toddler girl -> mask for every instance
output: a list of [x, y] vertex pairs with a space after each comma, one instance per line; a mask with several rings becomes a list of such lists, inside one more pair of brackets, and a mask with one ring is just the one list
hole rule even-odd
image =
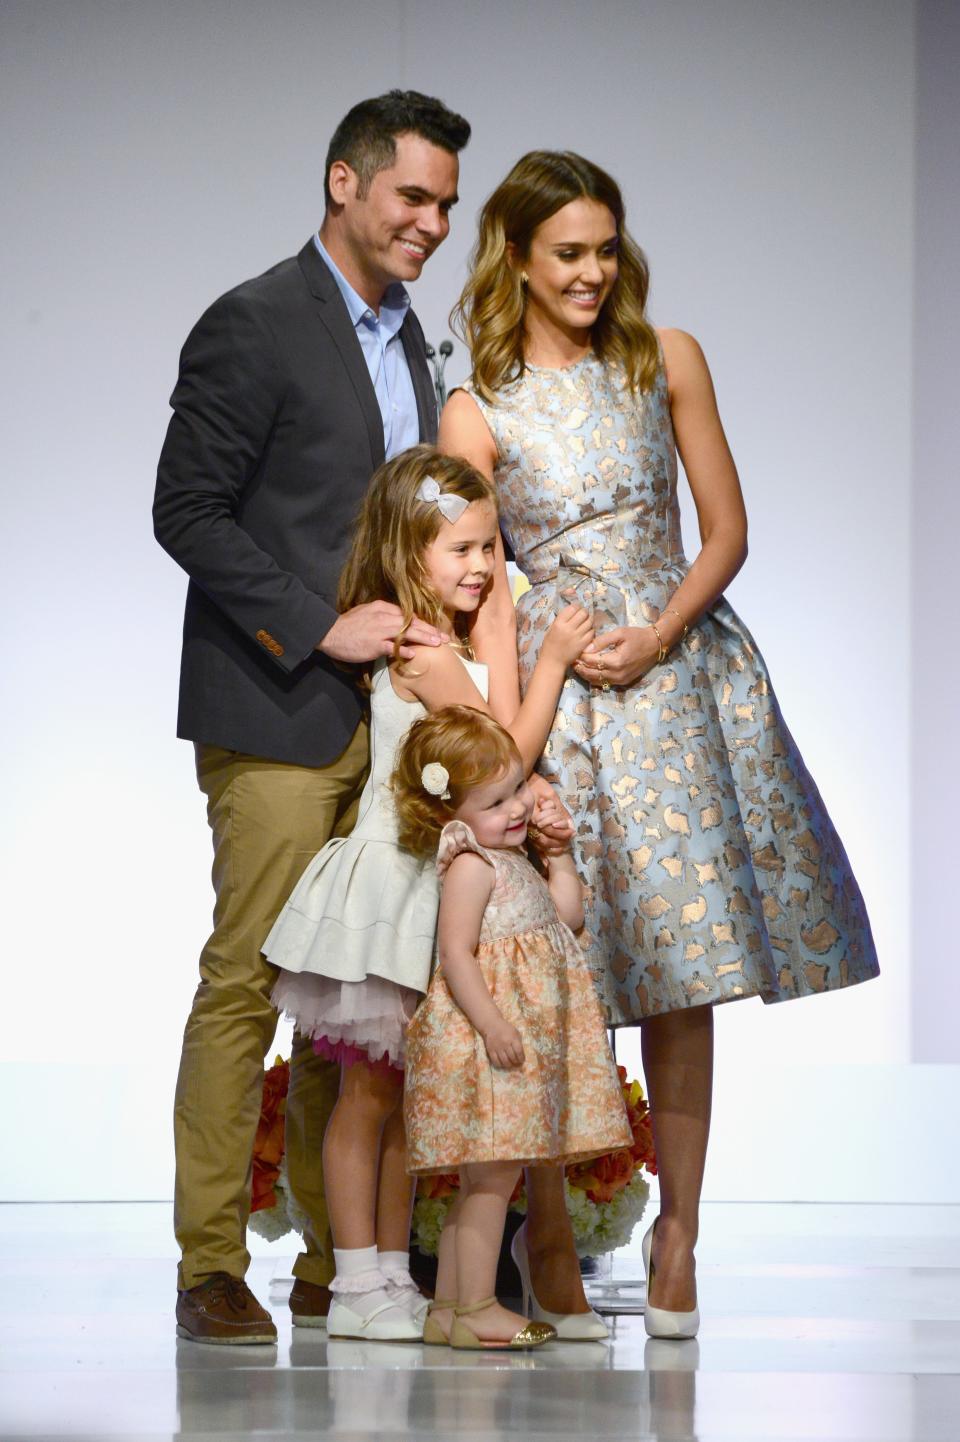
[[[498, 522], [492, 485], [466, 462], [418, 446], [391, 460], [375, 474], [364, 502], [337, 598], [340, 611], [379, 599], [399, 605], [408, 623], [416, 616], [433, 624], [449, 638], [445, 646], [414, 646], [412, 659], [400, 660], [401, 631], [392, 660], [382, 659], [371, 668], [371, 769], [351, 836], [331, 840], [310, 863], [264, 943], [265, 956], [281, 969], [272, 998], [322, 1054], [341, 1063], [340, 1093], [323, 1140], [323, 1174], [336, 1262], [327, 1334], [385, 1340], [419, 1340], [426, 1305], [408, 1273], [408, 1247], [412, 1184], [406, 1172], [402, 1107], [404, 1029], [429, 979], [436, 930], [438, 887], [433, 860], [398, 849], [392, 800], [386, 786], [399, 742], [413, 721], [438, 706], [457, 701], [486, 711], [486, 668], [470, 660], [464, 623], [477, 608], [495, 565]], [[525, 766], [532, 770], [552, 723], [565, 672], [593, 637], [588, 613], [573, 605], [561, 612], [546, 638], [542, 659], [511, 729]]]
[[510, 735], [489, 716], [455, 705], [417, 721], [402, 744], [392, 782], [401, 844], [422, 857], [436, 851], [440, 879], [439, 966], [407, 1032], [405, 1107], [409, 1170], [419, 1175], [460, 1170], [460, 1191], [441, 1236], [436, 1295], [424, 1327], [424, 1341], [473, 1348], [534, 1347], [556, 1335], [551, 1324], [527, 1321], [501, 1306], [492, 1295], [507, 1206], [523, 1165], [583, 1160], [631, 1144], [631, 1134], [601, 1010], [585, 959], [572, 933], [583, 923], [582, 888], [569, 852], [544, 858], [545, 881], [523, 852], [534, 801], [520, 754]]

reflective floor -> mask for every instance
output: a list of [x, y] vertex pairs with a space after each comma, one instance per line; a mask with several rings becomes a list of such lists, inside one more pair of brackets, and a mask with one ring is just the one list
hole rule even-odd
[[[447, 1439], [697, 1439], [701, 1442], [960, 1442], [960, 1207], [707, 1205], [700, 1248], [701, 1337], [690, 1343], [649, 1342], [639, 1316], [616, 1320], [611, 1344], [554, 1345], [536, 1354], [506, 1358], [408, 1346], [326, 1341], [324, 1333], [290, 1328], [281, 1282], [291, 1254], [284, 1244], [257, 1244], [250, 1285], [273, 1310], [281, 1334], [278, 1348], [211, 1348], [176, 1340], [173, 1323], [174, 1279], [168, 1205], [0, 1205], [1, 1280], [0, 1437], [30, 1439], [202, 1439], [206, 1442], [331, 1437], [350, 1442], [376, 1438]], [[628, 1252], [616, 1258], [620, 1275], [635, 1274], [640, 1261]]]

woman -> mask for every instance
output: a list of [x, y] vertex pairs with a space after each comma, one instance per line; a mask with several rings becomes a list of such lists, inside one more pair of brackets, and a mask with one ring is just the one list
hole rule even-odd
[[[575, 856], [586, 888], [589, 956], [613, 1026], [639, 1024], [659, 1165], [662, 1209], [643, 1246], [649, 1280], [647, 1330], [655, 1335], [692, 1336], [698, 1325], [693, 1251], [710, 1118], [713, 1004], [750, 995], [771, 1002], [844, 987], [878, 974], [866, 910], [839, 839], [776, 704], [762, 659], [750, 634], [721, 595], [746, 557], [746, 519], [737, 474], [722, 428], [707, 365], [695, 339], [677, 330], [654, 331], [644, 313], [649, 277], [644, 257], [627, 232], [620, 189], [601, 169], [573, 153], [532, 152], [521, 159], [483, 208], [472, 272], [456, 312], [472, 354], [473, 380], [452, 396], [442, 418], [440, 446], [465, 457], [497, 483], [503, 531], [532, 587], [518, 605], [519, 673], [524, 685], [557, 605], [575, 597], [595, 610], [598, 637], [567, 682], [541, 768], [574, 818]], [[493, 667], [492, 694], [498, 696], [514, 666], [508, 585], [503, 566], [473, 632], [477, 652]], [[691, 565], [683, 555], [676, 487], [679, 452], [696, 504], [703, 547]], [[527, 1241], [533, 1262], [556, 1214], [558, 1185], [541, 1180], [532, 1204]], [[551, 1287], [572, 1292], [555, 1257]]]

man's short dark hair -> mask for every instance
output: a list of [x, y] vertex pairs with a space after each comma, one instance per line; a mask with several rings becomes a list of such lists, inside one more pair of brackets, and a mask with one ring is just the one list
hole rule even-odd
[[454, 155], [466, 147], [472, 128], [463, 117], [447, 108], [440, 100], [414, 91], [392, 90], [386, 94], [360, 102], [351, 109], [338, 126], [331, 140], [326, 157], [324, 180], [326, 206], [330, 207], [329, 175], [332, 164], [337, 161], [345, 162], [358, 176], [358, 197], [364, 198], [375, 175], [393, 164], [396, 158], [396, 136], [407, 133], [415, 134]]

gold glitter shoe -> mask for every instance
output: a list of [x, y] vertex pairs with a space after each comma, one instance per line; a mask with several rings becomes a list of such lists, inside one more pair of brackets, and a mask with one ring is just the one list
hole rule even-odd
[[486, 1340], [479, 1337], [461, 1320], [464, 1316], [479, 1312], [495, 1304], [498, 1300], [494, 1295], [473, 1304], [455, 1307], [450, 1336], [450, 1346], [455, 1349], [484, 1350], [518, 1350], [535, 1348], [557, 1338], [556, 1328], [548, 1324], [537, 1322], [528, 1323], [508, 1340]]
[[456, 1299], [434, 1299], [429, 1302], [426, 1316], [424, 1320], [422, 1341], [426, 1345], [435, 1345], [446, 1346], [450, 1344], [449, 1338], [444, 1334], [440, 1326], [432, 1317], [432, 1312], [436, 1310], [456, 1309]]

